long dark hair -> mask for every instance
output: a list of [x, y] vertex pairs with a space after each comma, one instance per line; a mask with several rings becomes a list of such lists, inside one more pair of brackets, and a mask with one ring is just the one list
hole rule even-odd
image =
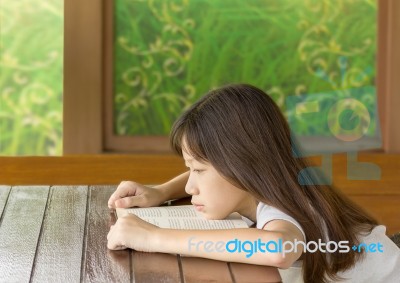
[[[325, 238], [325, 232], [330, 242], [349, 241], [350, 245], [359, 243], [358, 237], [361, 232], [369, 233], [378, 222], [333, 187], [325, 185], [316, 185], [311, 174], [302, 174], [304, 185], [299, 183], [298, 178], [300, 171], [308, 166], [306, 160], [295, 156], [294, 152], [299, 152], [292, 140], [289, 127], [279, 108], [267, 94], [254, 86], [243, 84], [236, 84], [222, 87], [211, 91], [199, 100], [178, 119], [172, 128], [170, 142], [174, 151], [182, 156], [183, 139], [186, 143], [188, 152], [198, 160], [208, 162], [228, 181], [237, 187], [250, 193], [255, 199], [277, 208], [291, 216], [298, 221], [304, 230], [307, 241], [317, 241]], [[337, 272], [351, 268], [362, 255], [361, 253], [323, 253], [318, 250], [314, 253], [305, 253], [303, 263], [303, 278], [305, 282], [325, 282], [328, 278], [338, 280]]]

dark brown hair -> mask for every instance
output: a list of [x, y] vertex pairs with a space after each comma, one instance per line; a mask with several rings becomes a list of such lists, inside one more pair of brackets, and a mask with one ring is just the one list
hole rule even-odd
[[[291, 216], [299, 222], [305, 232], [306, 240], [318, 242], [318, 239], [325, 239], [325, 232], [330, 242], [349, 241], [350, 247], [359, 242], [358, 235], [363, 232], [369, 233], [378, 222], [333, 187], [326, 185], [316, 185], [315, 177], [302, 170], [303, 185], [299, 183], [299, 174], [302, 169], [308, 167], [306, 160], [295, 156], [298, 150], [292, 139], [289, 127], [279, 108], [269, 96], [261, 90], [251, 85], [236, 84], [222, 87], [211, 91], [188, 109], [175, 123], [171, 132], [171, 147], [182, 156], [182, 143], [184, 139], [187, 146], [185, 150], [200, 161], [209, 162], [227, 181], [251, 194], [255, 199], [277, 208]], [[314, 253], [305, 253], [303, 263], [303, 278], [305, 282], [326, 282], [328, 278], [338, 280], [337, 272], [351, 268], [363, 254], [357, 253], [323, 253], [318, 250]], [[325, 224], [327, 231], [323, 231]]]

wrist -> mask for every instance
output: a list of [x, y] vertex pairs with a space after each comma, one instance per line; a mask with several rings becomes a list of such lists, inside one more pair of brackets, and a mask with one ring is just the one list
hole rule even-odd
[[154, 252], [163, 252], [163, 247], [162, 232], [163, 228], [160, 228], [158, 227], [153, 231], [152, 236], [151, 242], [154, 244], [153, 249]]
[[167, 253], [178, 254], [182, 252], [179, 249], [180, 244], [180, 240], [178, 239], [178, 235], [180, 231], [176, 229], [162, 228], [157, 227], [156, 232], [155, 230], [153, 235], [154, 247], [153, 245], [155, 253], [156, 252]]
[[163, 202], [167, 201], [171, 199], [171, 195], [169, 191], [166, 187], [162, 185], [158, 185], [153, 188], [156, 188], [158, 190], [161, 195], [162, 202]]

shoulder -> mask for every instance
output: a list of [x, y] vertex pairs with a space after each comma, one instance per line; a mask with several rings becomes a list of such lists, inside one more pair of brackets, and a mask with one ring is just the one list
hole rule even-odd
[[289, 246], [292, 247], [297, 242], [301, 242], [305, 243], [305, 237], [303, 229], [297, 221], [288, 215], [277, 209], [273, 207], [260, 203], [257, 209], [257, 228], [264, 231], [268, 232], [273, 232], [277, 235], [279, 240], [283, 247], [283, 255], [284, 265], [282, 262], [281, 268], [289, 268], [294, 262], [300, 258], [304, 251], [304, 249], [302, 245], [296, 247], [296, 249], [289, 249], [285, 248]]
[[[270, 230], [280, 230], [284, 229], [295, 234], [300, 234], [305, 242], [306, 237], [303, 229], [297, 220], [287, 214], [276, 208], [272, 206], [267, 205], [264, 203], [260, 202], [257, 207], [257, 213], [256, 215], [257, 219], [257, 223], [256, 227], [259, 229]], [[301, 238], [300, 236], [296, 238]]]

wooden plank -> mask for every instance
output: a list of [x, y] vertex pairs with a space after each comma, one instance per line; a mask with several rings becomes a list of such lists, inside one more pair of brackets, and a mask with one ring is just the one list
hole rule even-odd
[[114, 251], [107, 250], [107, 235], [110, 227], [115, 221], [114, 212], [110, 213], [107, 203], [110, 196], [115, 190], [116, 186], [91, 186], [89, 189], [89, 201], [87, 218], [86, 237], [84, 245], [85, 252], [84, 257], [82, 275], [82, 280], [86, 282], [130, 282], [131, 273], [130, 268], [130, 250]]
[[397, 35], [400, 28], [400, 2], [397, 0], [379, 0], [378, 15], [378, 50], [377, 54], [378, 58], [377, 65], [377, 92], [379, 116], [381, 122], [383, 147], [386, 152], [400, 152], [400, 131], [398, 125], [400, 118], [400, 113], [397, 108], [400, 102], [400, 82], [397, 77], [400, 71], [400, 40]]
[[133, 251], [132, 268], [134, 276], [135, 282], [181, 282], [179, 267], [178, 263], [178, 259], [176, 255], [169, 254], [155, 253], [149, 253], [139, 252]]
[[8, 186], [0, 186], [0, 224], [1, 226], [1, 222], [3, 214], [4, 208], [6, 204], [9, 195], [10, 189], [12, 187]]
[[67, 187], [52, 187], [44, 219], [42, 233], [38, 247], [31, 280], [33, 282], [79, 282], [81, 271], [81, 263], [84, 234], [88, 186], [73, 187], [69, 186]]
[[30, 278], [38, 241], [40, 233], [49, 190], [49, 186], [39, 186], [35, 187], [12, 187], [0, 229], [0, 273], [2, 282], [28, 282]]
[[182, 270], [183, 278], [185, 283], [196, 282], [210, 281], [215, 282], [231, 282], [234, 280], [231, 276], [229, 268], [227, 262], [218, 261], [209, 259], [190, 257], [185, 257], [181, 256]]
[[252, 265], [240, 263], [229, 263], [233, 277], [235, 282], [255, 282], [253, 283], [260, 282], [266, 283], [275, 282], [281, 282], [281, 278], [277, 268], [273, 267], [256, 265]]
[[377, 107], [379, 118], [382, 137], [382, 147], [386, 152], [388, 148], [388, 143], [387, 134], [389, 129], [387, 121], [388, 116], [387, 112], [387, 101], [392, 94], [388, 92], [390, 88], [389, 89], [388, 81], [390, 74], [388, 74], [390, 61], [389, 53], [391, 42], [389, 41], [390, 33], [389, 23], [394, 20], [389, 18], [389, 0], [378, 0], [377, 19], [377, 46], [376, 77], [376, 91]]
[[102, 20], [103, 1], [93, 0], [69, 0], [64, 2], [64, 79], [63, 102], [63, 154], [92, 154], [101, 153], [103, 148], [102, 141], [102, 95], [103, 93], [102, 60], [103, 55]]
[[386, 233], [389, 235], [400, 232], [400, 196], [397, 195], [389, 196], [350, 196], [351, 199], [369, 212], [372, 216], [376, 217], [378, 221], [387, 227]]
[[157, 184], [168, 180], [187, 170], [181, 158], [172, 155], [78, 155], [74, 156], [50, 157], [0, 157], [0, 179], [3, 184], [16, 185], [38, 185], [43, 184], [62, 185], [66, 184], [71, 185], [113, 185], [118, 184], [123, 180], [132, 180], [146, 184]]
[[[0, 157], [0, 179], [2, 183], [20, 185], [34, 185], [44, 184], [61, 185], [65, 184], [74, 185], [86, 184], [91, 185], [118, 184], [122, 180], [132, 180], [146, 184], [155, 184], [164, 182], [187, 170], [181, 158], [177, 156], [168, 155], [79, 155], [77, 156], [49, 157]], [[400, 183], [400, 154], [372, 154], [360, 153], [358, 157], [359, 162], [375, 164], [381, 169], [381, 180], [350, 180], [347, 175], [347, 154], [335, 154], [332, 159], [333, 177], [333, 184], [347, 195], [364, 195], [368, 194], [375, 195], [395, 194], [400, 195], [400, 188], [396, 185]], [[311, 163], [318, 165], [321, 161], [319, 157], [310, 157]]]
[[[333, 156], [333, 185], [339, 189], [347, 195], [400, 195], [400, 189], [398, 185], [400, 182], [400, 155], [388, 154], [358, 154], [356, 163], [346, 154], [338, 154]], [[353, 168], [359, 168], [365, 172], [357, 172], [365, 176], [365, 180], [351, 180], [349, 174], [348, 170], [350, 163]], [[368, 180], [369, 174], [367, 174], [369, 165], [377, 168], [380, 172], [380, 178], [377, 180]], [[370, 175], [376, 175], [373, 169]]]

